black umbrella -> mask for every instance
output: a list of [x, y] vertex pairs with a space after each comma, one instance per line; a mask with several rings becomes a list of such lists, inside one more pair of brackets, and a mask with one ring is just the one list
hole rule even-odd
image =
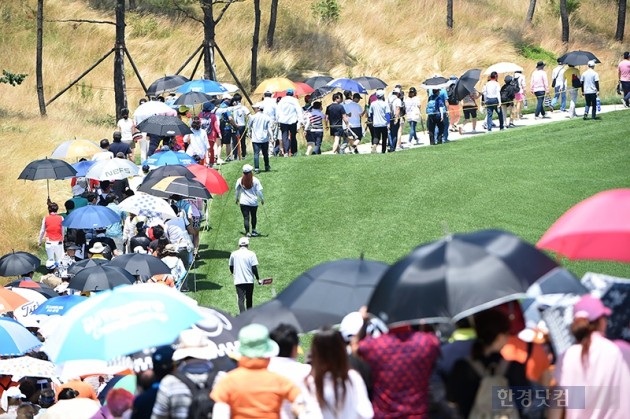
[[387, 87], [387, 83], [380, 79], [375, 77], [367, 76], [352, 78], [366, 88], [364, 89], [370, 90], [383, 89]]
[[211, 100], [210, 96], [204, 93], [200, 92], [196, 92], [192, 92], [184, 93], [174, 102], [174, 105], [182, 105], [193, 106], [197, 104], [201, 104], [207, 102]]
[[148, 118], [141, 122], [137, 127], [138, 130], [146, 133], [160, 136], [183, 135], [192, 133], [191, 129], [182, 121], [176, 116], [155, 115]]
[[77, 172], [70, 164], [62, 160], [45, 158], [46, 159], [37, 160], [30, 162], [23, 170], [18, 177], [18, 179], [31, 180], [37, 180], [46, 179], [48, 195], [49, 197], [49, 179], [58, 180], [71, 178], [75, 176]]
[[314, 89], [318, 89], [320, 87], [324, 86], [329, 82], [333, 80], [333, 77], [327, 76], [317, 75], [319, 76], [314, 76], [309, 78], [304, 81], [304, 83], [310, 86]]
[[475, 86], [478, 82], [480, 78], [481, 70], [479, 69], [472, 69], [467, 71], [460, 77], [456, 83], [455, 88], [455, 95], [457, 100], [461, 100], [463, 99], [475, 90]]
[[528, 289], [527, 294], [531, 297], [547, 294], [563, 294], [582, 295], [588, 293], [588, 289], [569, 271], [563, 268], [559, 267], [550, 271], [539, 279]]
[[77, 273], [71, 280], [67, 288], [69, 288], [81, 291], [101, 291], [114, 288], [119, 285], [128, 285], [135, 282], [135, 278], [127, 271], [117, 266], [102, 265], [97, 267], [86, 268]]
[[597, 63], [601, 62], [593, 53], [586, 51], [572, 51], [565, 54], [557, 59], [563, 64], [575, 66], [586, 65], [589, 61], [593, 60]]
[[157, 168], [148, 173], [144, 178], [142, 183], [137, 190], [156, 196], [166, 198], [170, 197], [172, 194], [165, 192], [154, 190], [151, 188], [163, 179], [170, 176], [183, 176], [190, 179], [194, 179], [195, 177], [193, 173], [185, 166], [179, 165], [165, 165]]
[[321, 99], [332, 92], [335, 88], [331, 86], [322, 86], [316, 89], [310, 94], [311, 98], [311, 102]]
[[557, 266], [555, 262], [531, 245], [513, 234], [498, 230], [487, 230], [464, 234], [456, 234], [434, 242], [420, 246], [395, 264], [384, 274], [369, 303], [368, 310], [390, 325], [422, 321], [433, 322], [455, 321], [475, 313], [524, 296], [529, 286], [542, 276]]
[[114, 258], [110, 261], [109, 266], [114, 266], [122, 268], [133, 275], [149, 277], [160, 274], [171, 274], [171, 269], [162, 260], [152, 255], [136, 253], [129, 253]]
[[148, 87], [147, 92], [147, 96], [155, 96], [159, 94], [167, 91], [171, 91], [176, 89], [185, 83], [189, 81], [189, 79], [183, 76], [177, 75], [172, 75], [160, 78], [155, 81]]
[[219, 351], [219, 356], [226, 354], [221, 352], [233, 352], [237, 347], [239, 329], [237, 319], [223, 311], [208, 307], [199, 306], [198, 309], [204, 317], [204, 318], [194, 325], [204, 331], [210, 340], [217, 344]]
[[205, 185], [197, 180], [191, 179], [184, 176], [170, 176], [161, 180], [151, 187], [152, 194], [157, 191], [161, 193], [168, 194], [168, 196], [175, 195], [192, 198], [211, 199], [212, 197]]
[[69, 276], [75, 275], [84, 269], [98, 266], [108, 264], [110, 260], [97, 258], [95, 259], [85, 259], [75, 263], [71, 265], [68, 271]]
[[301, 333], [317, 329], [322, 325], [319, 321], [311, 321], [308, 319], [318, 317], [316, 318], [323, 320], [325, 324], [334, 324], [337, 320], [337, 316], [331, 316], [327, 318], [323, 318], [316, 313], [295, 310], [291, 310], [278, 300], [274, 299], [246, 311], [237, 316], [235, 320], [239, 327], [243, 327], [250, 324], [255, 323], [261, 324], [272, 330], [281, 324], [287, 324], [295, 327]]
[[433, 89], [438, 89], [445, 88], [449, 85], [450, 81], [450, 80], [444, 77], [440, 76], [435, 76], [433, 77], [428, 79], [424, 81], [421, 85], [421, 87], [428, 90]]
[[41, 264], [40, 259], [36, 256], [26, 252], [19, 251], [17, 252], [13, 251], [13, 252], [5, 255], [0, 258], [0, 276], [19, 276], [36, 270]]

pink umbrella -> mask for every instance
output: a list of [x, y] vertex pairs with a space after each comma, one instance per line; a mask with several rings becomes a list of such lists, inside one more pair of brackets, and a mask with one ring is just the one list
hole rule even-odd
[[565, 213], [550, 227], [537, 244], [538, 248], [550, 250], [574, 260], [604, 260], [630, 263], [630, 189], [615, 189], [601, 192], [575, 205]]

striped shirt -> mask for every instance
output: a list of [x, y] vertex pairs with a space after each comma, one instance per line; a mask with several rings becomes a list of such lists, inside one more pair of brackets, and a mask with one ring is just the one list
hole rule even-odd
[[323, 121], [325, 117], [323, 113], [319, 110], [311, 110], [308, 116], [307, 125], [305, 127], [307, 131], [318, 132], [323, 132]]

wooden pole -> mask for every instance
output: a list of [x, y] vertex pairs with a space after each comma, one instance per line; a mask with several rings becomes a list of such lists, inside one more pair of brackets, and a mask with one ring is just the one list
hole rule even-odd
[[239, 88], [251, 106], [253, 106], [253, 103], [246, 91], [244, 87], [231, 67], [227, 61], [227, 60], [221, 50], [216, 43], [215, 43], [214, 47], [221, 57], [226, 66], [237, 84]]
[[120, 110], [127, 107], [126, 86], [124, 67], [125, 33], [125, 0], [117, 0], [115, 12], [116, 12], [116, 35], [114, 63], [114, 75], [113, 79], [114, 83], [115, 107], [116, 121], [121, 117]]
[[192, 74], [191, 72], [190, 80], [193, 80], [197, 70], [201, 62], [202, 58], [204, 58], [205, 53], [205, 49], [202, 49], [194, 68], [193, 69]]
[[145, 93], [145, 96], [147, 93], [147, 88], [135, 64], [127, 48], [125, 46], [124, 49], [125, 54], [129, 60], [132, 67]]
[[179, 75], [184, 69], [192, 60], [199, 52], [199, 51], [203, 49], [203, 45], [200, 45], [187, 59], [183, 64], [177, 71], [177, 72], [174, 74]]
[[46, 116], [46, 107], [43, 84], [43, 74], [42, 70], [43, 62], [43, 14], [44, 0], [38, 0], [37, 9], [37, 35], [36, 58], [36, 85], [40, 114], [42, 116]]

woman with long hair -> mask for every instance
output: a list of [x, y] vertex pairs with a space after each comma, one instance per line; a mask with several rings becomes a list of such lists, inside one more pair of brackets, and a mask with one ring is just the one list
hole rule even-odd
[[305, 414], [299, 417], [312, 418], [341, 419], [372, 418], [374, 414], [365, 384], [359, 373], [349, 368], [348, 356], [345, 343], [340, 333], [335, 330], [328, 329], [317, 332], [312, 341], [311, 352], [311, 373], [305, 380]]
[[[630, 410], [630, 346], [627, 342], [610, 340], [605, 337], [608, 320], [611, 310], [598, 299], [590, 295], [584, 295], [574, 306], [574, 319], [570, 330], [577, 342], [567, 349], [558, 361], [555, 371], [555, 377], [559, 386], [567, 393], [568, 404], [565, 409], [565, 419], [600, 418], [615, 418], [628, 417]], [[560, 417], [561, 409], [553, 409], [550, 411]]]
[[[241, 212], [243, 216], [244, 222], [245, 233], [247, 237], [256, 237], [260, 235], [256, 230], [257, 222], [257, 213], [258, 203], [259, 199], [262, 206], [265, 202], [264, 197], [262, 192], [263, 188], [259, 180], [253, 176], [253, 167], [247, 163], [243, 167], [243, 176], [236, 181], [236, 204], [240, 204]], [[251, 234], [250, 231], [250, 219], [251, 221]]]

